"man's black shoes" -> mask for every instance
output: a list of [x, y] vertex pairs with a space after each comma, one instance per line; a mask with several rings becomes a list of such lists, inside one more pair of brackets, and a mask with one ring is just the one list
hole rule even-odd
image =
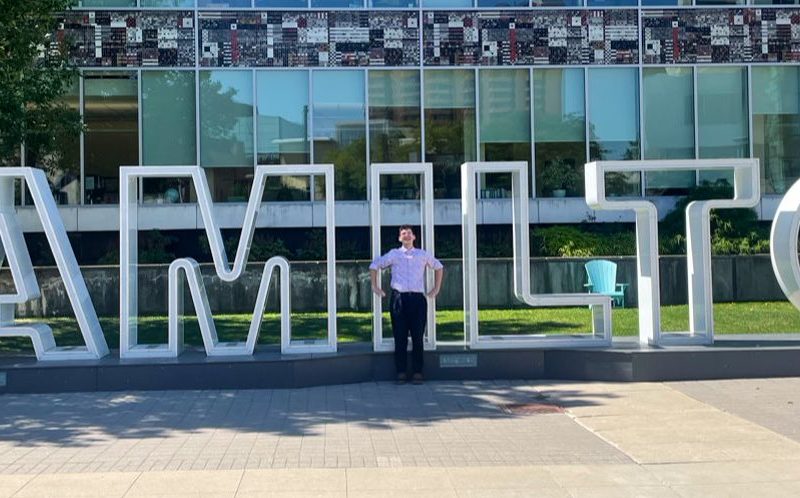
[[[411, 379], [411, 383], [415, 385], [419, 385], [423, 384], [424, 378], [421, 373], [414, 373]], [[403, 385], [407, 383], [408, 379], [407, 374], [403, 373], [398, 373], [396, 379], [396, 385]]]

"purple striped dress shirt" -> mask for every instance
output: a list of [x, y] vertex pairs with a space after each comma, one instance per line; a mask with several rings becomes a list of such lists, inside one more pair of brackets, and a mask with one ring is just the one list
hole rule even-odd
[[370, 266], [369, 270], [376, 270], [391, 267], [391, 288], [401, 292], [425, 292], [425, 270], [427, 266], [437, 271], [443, 268], [442, 263], [426, 251], [416, 248], [406, 249], [401, 247], [392, 250], [374, 260]]

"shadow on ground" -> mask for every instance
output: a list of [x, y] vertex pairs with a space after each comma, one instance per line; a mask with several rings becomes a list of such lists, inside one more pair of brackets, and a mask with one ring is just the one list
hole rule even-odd
[[[473, 421], [511, 419], [517, 416], [509, 413], [503, 407], [520, 404], [558, 404], [562, 406], [593, 405], [614, 394], [583, 394], [580, 390], [556, 392], [546, 398], [528, 382], [503, 381], [487, 382], [442, 382], [436, 381], [421, 386], [386, 383], [367, 383], [295, 389], [218, 391], [159, 391], [15, 395], [1, 395], [0, 440], [24, 447], [51, 445], [82, 447], [104, 440], [130, 438], [155, 438], [227, 429], [238, 432], [267, 433], [282, 436], [305, 436], [326, 434], [326, 429], [342, 424], [352, 427], [387, 431], [402, 425], [423, 427], [442, 422], [466, 419]], [[564, 415], [533, 415], [547, 417]]]

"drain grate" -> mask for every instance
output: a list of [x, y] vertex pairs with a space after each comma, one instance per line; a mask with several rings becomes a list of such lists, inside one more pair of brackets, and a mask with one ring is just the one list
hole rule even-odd
[[531, 403], [513, 403], [501, 405], [501, 408], [504, 412], [515, 415], [534, 415], [543, 414], [564, 413], [564, 409], [557, 405], [550, 403], [539, 403], [533, 402]]

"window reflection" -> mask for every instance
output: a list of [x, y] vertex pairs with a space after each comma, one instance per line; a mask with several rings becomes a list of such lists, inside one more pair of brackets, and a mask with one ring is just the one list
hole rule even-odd
[[761, 162], [762, 180], [764, 193], [784, 193], [800, 175], [800, 67], [752, 67], [753, 130], [754, 154]]
[[[316, 163], [333, 163], [335, 167], [335, 194], [337, 200], [353, 200], [366, 198], [366, 140], [364, 75], [363, 71], [334, 70], [332, 71], [314, 71], [313, 76], [313, 112], [314, 128], [313, 133], [314, 159]], [[320, 200], [325, 196], [320, 181], [315, 189], [315, 197]]]
[[[699, 158], [749, 158], [749, 137], [747, 79], [747, 69], [742, 67], [698, 67], [697, 72], [698, 140], [699, 150]], [[717, 183], [722, 182], [733, 185], [733, 171], [700, 171], [699, 176], [700, 183]]]
[[[637, 70], [632, 68], [611, 69], [603, 68], [592, 68], [588, 70], [590, 160], [640, 160], [639, 127], [639, 99]], [[606, 177], [608, 195], [641, 195], [640, 173], [612, 173]]]
[[253, 145], [253, 100], [252, 73], [248, 71], [200, 71], [200, 163], [206, 168], [212, 195], [215, 200], [234, 202], [245, 202], [250, 191], [253, 175], [254, 154]]
[[[670, 67], [668, 68], [647, 68], [643, 69], [644, 153], [644, 159], [695, 159], [693, 75], [692, 68], [682, 67]], [[696, 182], [696, 171], [665, 172], [649, 172], [645, 174], [646, 195], [685, 195]]]
[[433, 163], [434, 175], [434, 197], [439, 198], [460, 198], [460, 167], [463, 162], [476, 160], [475, 82], [474, 72], [470, 70], [429, 70], [424, 72], [425, 125], [426, 161]]
[[[480, 119], [480, 159], [486, 161], [523, 161], [529, 164], [531, 159], [530, 104], [530, 92], [529, 71], [525, 69], [491, 69], [479, 71]], [[511, 174], [481, 174], [480, 197], [487, 198], [510, 197]]]
[[[400, 71], [370, 71], [369, 76], [370, 155], [370, 163], [396, 163], [417, 162], [421, 160], [420, 76], [417, 70], [404, 70]], [[419, 198], [419, 175], [388, 175], [381, 178], [383, 195], [391, 199], [408, 199]]]
[[[257, 76], [257, 156], [258, 164], [310, 164], [309, 133], [308, 73], [304, 71], [258, 71]], [[310, 181], [308, 177], [269, 177], [266, 196], [267, 200], [310, 200]]]
[[583, 69], [537, 69], [533, 71], [534, 93], [534, 123], [536, 166], [536, 184], [537, 196], [581, 195], [583, 191], [583, 166], [586, 161], [584, 77]]
[[117, 203], [119, 196], [119, 166], [139, 165], [138, 148], [138, 87], [136, 73], [115, 71], [106, 73], [86, 73], [84, 83], [84, 119], [86, 128], [84, 141], [85, 153], [85, 203], [90, 204]]

